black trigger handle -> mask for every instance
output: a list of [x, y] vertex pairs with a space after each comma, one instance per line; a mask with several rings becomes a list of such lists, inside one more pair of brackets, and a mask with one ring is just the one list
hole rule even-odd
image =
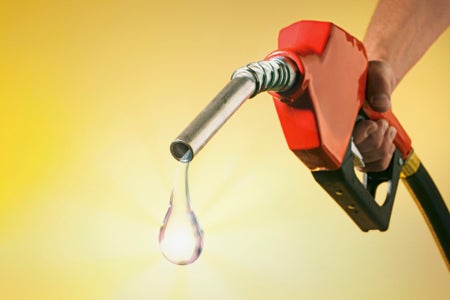
[[[336, 170], [312, 171], [313, 176], [326, 192], [333, 198], [358, 226], [362, 231], [377, 230], [384, 231], [388, 229], [390, 218], [397, 189], [402, 165], [401, 154], [398, 150], [395, 150], [389, 166], [386, 171], [365, 173], [363, 184], [357, 177], [355, 173], [353, 154], [349, 146], [342, 164], [340, 168]], [[375, 200], [377, 188], [384, 182], [388, 182], [388, 187], [385, 202], [380, 206]]]

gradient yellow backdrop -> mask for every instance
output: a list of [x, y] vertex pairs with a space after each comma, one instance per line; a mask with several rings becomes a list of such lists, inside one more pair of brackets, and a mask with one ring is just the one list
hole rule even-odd
[[[376, 1], [171, 1], [3, 1], [0, 17], [0, 299], [386, 299], [450, 299], [449, 274], [420, 213], [404, 187], [400, 185], [389, 231], [362, 233], [317, 184], [308, 171], [287, 148], [270, 97], [261, 95], [245, 104], [190, 165], [190, 181], [192, 205], [205, 232], [204, 253], [194, 265], [180, 267], [170, 264], [160, 254], [157, 241], [158, 230], [167, 208], [176, 163], [168, 151], [170, 142], [228, 81], [231, 74], [238, 67], [263, 58], [275, 48], [279, 29], [302, 18], [332, 21], [362, 39]], [[403, 81], [394, 94], [394, 110], [412, 137], [414, 147], [440, 188], [449, 206], [450, 187], [448, 183], [450, 111], [449, 69], [450, 35], [447, 31]]]

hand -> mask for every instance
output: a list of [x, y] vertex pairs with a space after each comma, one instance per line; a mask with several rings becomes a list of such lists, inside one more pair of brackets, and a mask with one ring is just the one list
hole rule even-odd
[[353, 131], [353, 141], [362, 155], [365, 166], [364, 168], [360, 168], [361, 171], [368, 172], [376, 172], [385, 170], [389, 166], [395, 147], [393, 141], [396, 135], [396, 129], [389, 126], [387, 120], [381, 119], [377, 121], [365, 120], [358, 122]]
[[[385, 170], [389, 166], [395, 147], [393, 143], [396, 133], [396, 129], [388, 125], [387, 121], [383, 120], [374, 121], [368, 120], [364, 120], [357, 123], [354, 129], [353, 134], [354, 142], [362, 156], [365, 166], [361, 171], [370, 172], [376, 172]], [[395, 75], [389, 63], [382, 61], [370, 61], [368, 70], [366, 92], [366, 98], [371, 108], [378, 112], [384, 112], [390, 109], [391, 105], [390, 100], [390, 96], [395, 86]]]

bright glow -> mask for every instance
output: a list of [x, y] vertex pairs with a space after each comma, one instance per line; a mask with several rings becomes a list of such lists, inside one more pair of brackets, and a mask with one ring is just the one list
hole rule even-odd
[[171, 217], [165, 225], [161, 227], [160, 236], [160, 248], [164, 256], [173, 263], [181, 265], [189, 264], [195, 261], [201, 253], [203, 242], [201, 231], [198, 227], [198, 225], [192, 212], [171, 214], [172, 209], [170, 207], [168, 213]]

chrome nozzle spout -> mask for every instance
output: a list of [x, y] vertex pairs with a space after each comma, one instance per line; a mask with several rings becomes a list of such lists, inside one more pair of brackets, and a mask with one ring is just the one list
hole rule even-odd
[[170, 150], [175, 159], [186, 162], [192, 160], [195, 155], [200, 151], [209, 140], [243, 103], [247, 99], [254, 93], [256, 85], [250, 78], [244, 77], [238, 77], [231, 80], [222, 90], [197, 116], [171, 144]]
[[231, 80], [219, 93], [197, 116], [170, 145], [170, 150], [174, 158], [185, 163], [191, 161], [194, 157], [206, 144], [210, 139], [242, 104], [248, 99], [264, 91], [285, 91], [291, 88], [295, 82], [297, 70], [295, 63], [288, 59], [283, 57], [276, 57], [269, 60], [253, 63], [239, 69], [234, 72]]

